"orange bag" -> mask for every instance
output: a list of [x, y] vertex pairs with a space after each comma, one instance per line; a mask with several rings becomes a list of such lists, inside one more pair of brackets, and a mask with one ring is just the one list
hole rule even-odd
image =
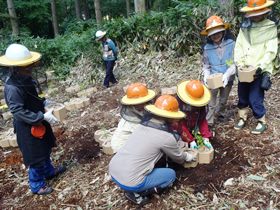
[[32, 136], [36, 137], [37, 138], [42, 139], [44, 136], [46, 132], [46, 127], [42, 124], [38, 125], [33, 125], [31, 128], [31, 132]]

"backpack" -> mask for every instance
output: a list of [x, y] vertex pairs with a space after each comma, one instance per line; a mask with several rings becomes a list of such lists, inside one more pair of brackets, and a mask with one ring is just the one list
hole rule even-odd
[[119, 48], [117, 42], [113, 39], [108, 39], [111, 40], [113, 42], [116, 48], [116, 50], [114, 56], [117, 57], [119, 53]]

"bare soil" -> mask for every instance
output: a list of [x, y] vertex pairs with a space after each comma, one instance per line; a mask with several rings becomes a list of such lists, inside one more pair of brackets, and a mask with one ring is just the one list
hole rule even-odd
[[[144, 209], [242, 209], [280, 209], [280, 203], [280, 163], [279, 136], [280, 114], [279, 105], [280, 97], [278, 93], [279, 87], [279, 76], [273, 79], [273, 87], [266, 95], [267, 116], [269, 128], [264, 134], [258, 136], [250, 134], [250, 130], [255, 126], [256, 122], [251, 115], [245, 129], [241, 131], [235, 131], [233, 127], [237, 111], [236, 105], [237, 99], [235, 86], [229, 99], [228, 106], [228, 122], [219, 122], [215, 125], [216, 135], [211, 141], [215, 149], [215, 158], [210, 164], [199, 165], [192, 169], [186, 169], [177, 165], [172, 165], [177, 171], [177, 181], [173, 187], [162, 194], [153, 196], [150, 203], [141, 208]], [[124, 198], [122, 191], [110, 181], [107, 168], [111, 157], [102, 153], [98, 144], [94, 139], [94, 132], [98, 129], [104, 128], [108, 129], [116, 126], [119, 119], [119, 99], [123, 96], [122, 83], [105, 90], [100, 87], [98, 92], [91, 96], [91, 104], [83, 109], [69, 112], [66, 121], [53, 127], [57, 139], [58, 147], [53, 150], [52, 156], [55, 166], [62, 163], [67, 165], [68, 170], [62, 175], [48, 183], [54, 188], [54, 192], [46, 196], [33, 195], [28, 188], [28, 181], [27, 170], [23, 165], [21, 154], [18, 148], [0, 149], [0, 209], [139, 209]], [[225, 182], [232, 177], [234, 181], [232, 185], [224, 186]], [[247, 178], [252, 174], [254, 178]]]

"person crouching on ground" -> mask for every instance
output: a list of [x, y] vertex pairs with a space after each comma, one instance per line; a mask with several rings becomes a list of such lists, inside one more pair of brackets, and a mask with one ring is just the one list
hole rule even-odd
[[117, 129], [114, 132], [111, 141], [111, 145], [114, 153], [118, 151], [126, 142], [128, 138], [137, 127], [140, 123], [143, 118], [144, 112], [144, 106], [155, 97], [156, 94], [155, 91], [148, 89], [145, 84], [139, 83], [130, 84], [126, 90], [126, 94], [121, 100], [122, 107], [120, 112], [121, 116], [121, 120], [119, 121]]
[[106, 37], [106, 32], [100, 30], [96, 32], [96, 40], [101, 42], [102, 44], [103, 55], [102, 57], [105, 65], [106, 71], [105, 80], [104, 78], [103, 86], [106, 88], [108, 88], [110, 84], [108, 83], [116, 84], [117, 82], [117, 81], [113, 73], [113, 71], [115, 64], [116, 59], [117, 61], [117, 56], [118, 52], [117, 48], [114, 42], [110, 39]]
[[4, 93], [6, 102], [13, 116], [14, 123], [13, 123], [18, 145], [23, 156], [24, 164], [28, 167], [29, 183], [29, 187], [34, 194], [44, 195], [52, 192], [52, 188], [46, 185], [46, 179], [51, 179], [58, 175], [67, 169], [63, 166], [56, 168], [53, 167], [50, 157], [52, 147], [56, 146], [55, 139], [50, 123], [54, 123], [58, 121], [52, 114], [52, 109], [45, 113], [44, 106], [44, 99], [39, 97], [33, 80], [31, 74], [33, 68], [41, 58], [41, 54], [36, 52], [29, 51], [25, 46], [18, 44], [11, 44], [7, 49], [4, 55], [0, 57], [0, 66], [10, 67], [10, 74], [5, 83]]
[[179, 110], [179, 104], [175, 97], [168, 95], [163, 95], [156, 99], [155, 105], [149, 105], [145, 106], [145, 109], [152, 114], [152, 118], [142, 122], [136, 129], [128, 139], [127, 143], [118, 151], [111, 160], [109, 166], [109, 172], [113, 180], [119, 187], [125, 191], [125, 196], [130, 200], [136, 204], [143, 205], [149, 200], [147, 196], [154, 193], [158, 193], [172, 184], [176, 178], [176, 174], [174, 170], [169, 168], [155, 168], [155, 164], [159, 161], [161, 157], [165, 154], [175, 162], [181, 164], [182, 164], [186, 161], [192, 161], [196, 159], [192, 154], [185, 152], [181, 149], [177, 143], [176, 135], [169, 129], [169, 123], [184, 118], [185, 114]]
[[215, 123], [215, 116], [217, 116], [217, 119], [221, 121], [226, 121], [226, 106], [229, 95], [232, 88], [235, 75], [236, 71], [236, 67], [233, 62], [233, 54], [235, 43], [233, 39], [228, 35], [230, 35], [228, 29], [230, 25], [226, 23], [218, 16], [212, 16], [207, 19], [206, 24], [206, 28], [200, 34], [207, 36], [207, 43], [204, 47], [203, 58], [203, 62], [204, 84], [208, 85], [207, 84], [207, 79], [211, 75], [218, 73], [222, 73], [223, 87], [218, 88], [210, 90], [212, 97], [208, 106], [209, 108], [206, 118], [208, 122], [209, 126], [213, 127]]
[[257, 119], [257, 126], [250, 132], [254, 134], [261, 134], [267, 129], [267, 125], [265, 117], [266, 111], [264, 104], [265, 91], [269, 90], [271, 86], [271, 82], [270, 78], [273, 70], [273, 61], [277, 54], [278, 46], [276, 23], [266, 18], [271, 9], [267, 8], [275, 3], [273, 1], [255, 0], [248, 0], [247, 5], [240, 10], [245, 13], [245, 19], [242, 24], [237, 38], [234, 53], [234, 59], [237, 66], [241, 69], [251, 66], [257, 70], [257, 74], [255, 74], [253, 82], [238, 82], [238, 109], [239, 118], [234, 127], [237, 130], [243, 129], [247, 120], [248, 110], [249, 106], [253, 112], [253, 116]]
[[209, 102], [211, 98], [211, 93], [200, 81], [196, 80], [189, 81], [184, 81], [178, 84], [177, 89], [177, 95], [181, 100], [180, 107], [182, 111], [186, 114], [186, 118], [177, 123], [172, 124], [171, 128], [177, 131], [181, 135], [181, 139], [189, 144], [190, 147], [197, 150], [198, 146], [196, 141], [196, 137], [200, 134], [203, 139], [203, 144], [209, 148], [213, 148], [209, 140], [212, 137], [212, 133], [209, 128], [206, 118], [206, 106]]

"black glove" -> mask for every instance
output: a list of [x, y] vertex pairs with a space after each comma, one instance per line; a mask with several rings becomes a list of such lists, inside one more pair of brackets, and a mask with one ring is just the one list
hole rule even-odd
[[262, 69], [259, 67], [258, 67], [254, 75], [254, 80], [255, 80], [261, 76], [262, 76]]
[[266, 91], [270, 89], [272, 84], [270, 77], [270, 73], [266, 72], [265, 71], [262, 75], [261, 86], [261, 88], [265, 90]]

